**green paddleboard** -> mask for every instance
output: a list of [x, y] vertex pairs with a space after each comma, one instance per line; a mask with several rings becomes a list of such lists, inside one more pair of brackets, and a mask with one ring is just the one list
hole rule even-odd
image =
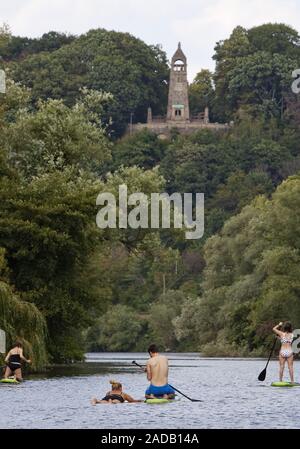
[[283, 382], [279, 382], [280, 381], [276, 382], [273, 382], [271, 385], [271, 386], [276, 387], [295, 387], [300, 386], [300, 383]]
[[171, 403], [175, 401], [175, 399], [158, 398], [154, 398], [150, 399], [146, 399], [145, 402], [145, 403], [150, 404], [158, 404]]
[[6, 379], [2, 379], [1, 378], [0, 383], [11, 384], [17, 384], [21, 383], [19, 382], [15, 379], [8, 378]]

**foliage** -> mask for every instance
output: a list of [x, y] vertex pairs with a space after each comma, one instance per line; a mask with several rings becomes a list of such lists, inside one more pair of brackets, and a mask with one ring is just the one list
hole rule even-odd
[[21, 300], [19, 296], [9, 282], [9, 272], [6, 261], [4, 248], [0, 248], [0, 327], [6, 334], [6, 344], [8, 348], [17, 340], [22, 341], [24, 347], [24, 351], [27, 357], [33, 359], [32, 369], [41, 369], [47, 361], [47, 356], [45, 344], [46, 342], [46, 324], [42, 313], [38, 310], [34, 304]]
[[166, 102], [168, 69], [165, 54], [158, 46], [148, 46], [140, 40], [126, 33], [97, 29], [75, 38], [67, 38], [63, 45], [57, 45], [60, 40], [56, 35], [57, 49], [44, 50], [29, 54], [21, 60], [14, 61], [15, 54], [13, 50], [8, 64], [11, 69], [13, 79], [20, 82], [28, 87], [32, 88], [33, 100], [61, 99], [69, 106], [76, 103], [81, 88], [85, 87], [99, 91], [112, 93], [114, 101], [108, 105], [103, 119], [108, 125], [113, 121], [112, 130], [119, 135], [123, 132], [130, 118], [130, 113], [134, 113], [135, 121], [144, 121], [148, 106], [151, 105], [155, 114], [161, 113]]
[[170, 290], [160, 296], [156, 302], [152, 303], [150, 309], [149, 324], [150, 330], [155, 337], [155, 340], [162, 350], [175, 350], [178, 345], [178, 342], [175, 334], [174, 321], [181, 313], [182, 306], [185, 300], [185, 294], [181, 291], [174, 291]]
[[16, 184], [16, 181], [2, 180], [0, 189], [2, 209], [0, 214], [1, 244], [6, 250], [11, 281], [20, 292], [23, 299], [34, 303], [46, 318], [50, 340], [55, 342], [61, 334], [68, 335], [73, 328], [80, 332], [80, 328], [90, 322], [92, 312], [91, 308], [97, 306], [97, 300], [89, 290], [89, 277], [86, 271], [88, 258], [94, 251], [98, 233], [93, 222], [95, 211], [94, 201], [98, 186], [87, 178], [74, 178], [74, 173], [70, 171], [50, 173], [33, 180], [29, 183]]
[[116, 169], [122, 166], [130, 166], [134, 165], [146, 169], [154, 168], [163, 159], [167, 144], [164, 140], [159, 139], [157, 135], [147, 130], [144, 130], [131, 136], [127, 136], [123, 138], [115, 144], [112, 155], [113, 157], [112, 169]]
[[254, 116], [262, 113], [267, 117], [281, 117], [283, 106], [282, 100], [286, 90], [290, 90], [292, 70], [299, 67], [300, 59], [299, 35], [297, 31], [285, 24], [265, 24], [248, 30], [238, 25], [232, 32], [229, 38], [216, 44], [214, 57], [216, 64], [216, 70], [214, 75], [215, 89], [215, 112], [226, 121], [233, 117], [238, 110], [244, 108]]
[[[14, 37], [6, 25], [0, 31], [1, 66], [6, 68], [7, 92], [0, 97], [0, 270], [0, 326], [7, 331], [9, 339], [21, 338], [37, 370], [48, 361], [65, 362], [82, 359], [86, 348], [94, 350], [144, 351], [149, 343], [157, 342], [163, 349], [201, 351], [209, 355], [261, 355], [270, 342], [272, 325], [276, 320], [291, 319], [296, 325], [299, 318], [299, 202], [300, 138], [297, 101], [287, 95], [291, 80], [291, 71], [300, 64], [298, 32], [283, 24], [267, 24], [249, 29], [237, 26], [228, 38], [216, 45], [214, 58], [216, 62], [215, 74], [201, 70], [190, 87], [191, 112], [196, 115], [209, 105], [211, 118], [220, 122], [234, 119], [234, 126], [223, 132], [205, 129], [184, 137], [174, 127], [169, 140], [162, 140], [149, 131], [122, 136], [131, 113], [135, 121], [144, 122], [149, 105], [157, 115], [165, 112], [168, 72], [165, 53], [157, 46], [149, 46], [129, 34], [97, 29], [78, 37], [51, 32], [38, 39]], [[95, 202], [99, 193], [111, 193], [118, 199], [120, 185], [126, 184], [129, 194], [143, 192], [149, 199], [152, 193], [205, 193], [205, 235], [200, 241], [186, 241], [182, 230], [123, 229], [97, 228], [95, 219], [99, 209]]]
[[131, 351], [137, 348], [139, 338], [143, 337], [144, 329], [143, 320], [139, 319], [134, 309], [124, 305], [119, 304], [109, 309], [99, 320], [98, 325], [91, 329], [88, 339], [93, 342], [90, 347], [91, 350], [96, 351]]
[[214, 94], [213, 81], [213, 77], [212, 73], [208, 70], [203, 69], [198, 73], [193, 81], [189, 86], [189, 101], [190, 111], [192, 115], [196, 115], [204, 111], [206, 107], [212, 108], [213, 104]]
[[217, 348], [221, 340], [223, 345], [231, 347], [232, 351], [241, 355], [246, 353], [261, 354], [270, 343], [272, 325], [280, 320], [291, 320], [296, 327], [300, 319], [299, 258], [299, 240], [297, 222], [300, 213], [299, 204], [300, 179], [298, 175], [290, 178], [279, 186], [270, 200], [260, 197], [243, 209], [241, 213], [227, 221], [220, 234], [210, 238], [206, 243], [205, 252], [206, 267], [204, 272], [203, 295], [194, 303], [195, 318], [188, 332], [185, 328], [188, 318], [187, 312], [183, 312], [181, 319], [177, 321], [179, 335], [193, 333], [198, 335], [198, 343], [202, 351], [210, 353], [212, 344]]

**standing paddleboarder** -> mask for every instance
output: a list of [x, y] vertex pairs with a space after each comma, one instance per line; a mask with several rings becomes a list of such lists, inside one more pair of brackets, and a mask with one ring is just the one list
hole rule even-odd
[[150, 358], [147, 363], [145, 370], [147, 374], [147, 378], [150, 382], [150, 386], [146, 389], [145, 396], [147, 399], [158, 398], [174, 399], [175, 395], [175, 390], [169, 386], [168, 381], [168, 359], [166, 356], [160, 355], [157, 346], [153, 344], [149, 346], [148, 351]]
[[291, 383], [294, 383], [293, 353], [292, 344], [294, 338], [293, 334], [292, 323], [288, 322], [283, 323], [281, 322], [273, 328], [273, 332], [280, 338], [281, 344], [281, 348], [279, 354], [279, 376], [280, 382], [282, 382], [284, 373], [285, 363], [287, 362], [288, 366]]

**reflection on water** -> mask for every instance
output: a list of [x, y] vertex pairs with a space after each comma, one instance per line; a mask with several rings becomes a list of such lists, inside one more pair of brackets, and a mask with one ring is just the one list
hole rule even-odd
[[[109, 380], [113, 378], [122, 382], [126, 391], [137, 398], [143, 398], [147, 382], [144, 373], [132, 364], [132, 359], [142, 364], [146, 361], [148, 355], [139, 353], [100, 353], [87, 355], [86, 363], [69, 366], [54, 367], [42, 375], [31, 375], [25, 383], [18, 385], [0, 385], [1, 408], [0, 421], [0, 428], [170, 428], [300, 428], [297, 410], [299, 410], [300, 388], [273, 388], [268, 385], [277, 378], [277, 362], [273, 361], [269, 367], [266, 382], [261, 383], [257, 381], [257, 376], [264, 366], [264, 360], [240, 359], [217, 359], [203, 358], [196, 354], [168, 354], [170, 361], [170, 383], [188, 395], [205, 401], [201, 403], [194, 403], [183, 398], [178, 403], [158, 405], [138, 404], [127, 404], [91, 406], [89, 401], [93, 396], [102, 397], [109, 388]], [[300, 369], [300, 362], [295, 362], [296, 379]]]

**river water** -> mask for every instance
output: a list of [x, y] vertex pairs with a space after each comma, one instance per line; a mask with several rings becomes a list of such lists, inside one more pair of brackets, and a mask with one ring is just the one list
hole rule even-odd
[[[1, 412], [0, 417], [0, 428], [57, 428], [104, 429], [137, 428], [148, 429], [163, 428], [167, 429], [204, 428], [300, 428], [300, 388], [271, 388], [270, 383], [277, 379], [277, 361], [272, 361], [269, 366], [266, 381], [261, 383], [256, 378], [264, 366], [266, 361], [255, 359], [202, 358], [197, 354], [168, 354], [170, 361], [169, 382], [188, 396], [203, 400], [203, 402], [193, 403], [184, 398], [174, 403], [155, 405], [143, 404], [91, 405], [89, 400], [93, 397], [102, 398], [109, 389], [108, 381], [112, 378], [122, 382], [125, 391], [137, 399], [142, 399], [147, 383], [144, 373], [132, 365], [132, 359], [142, 364], [146, 362], [147, 354], [135, 353], [99, 353], [87, 355], [86, 363], [69, 367], [56, 367], [41, 375], [30, 376], [22, 385], [0, 385]], [[300, 381], [300, 363], [295, 361], [296, 381]]]

